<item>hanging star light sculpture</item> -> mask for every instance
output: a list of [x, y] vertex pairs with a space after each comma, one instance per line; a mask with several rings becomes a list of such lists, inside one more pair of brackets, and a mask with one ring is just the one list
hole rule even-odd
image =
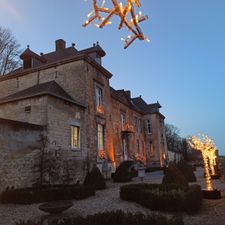
[[[125, 49], [131, 45], [136, 39], [148, 41], [149, 43], [149, 40], [143, 33], [139, 25], [139, 23], [140, 23], [148, 19], [148, 16], [143, 16], [141, 12], [138, 14], [135, 13], [135, 6], [139, 8], [141, 7], [141, 5], [140, 0], [127, 0], [125, 6], [121, 1], [119, 4], [117, 0], [111, 0], [113, 8], [111, 9], [105, 7], [106, 0], [102, 0], [100, 7], [97, 3], [97, 0], [93, 0], [93, 9], [87, 16], [88, 18], [83, 25], [83, 28], [87, 26], [95, 20], [99, 20], [99, 23], [95, 25], [100, 28], [102, 28], [107, 25], [111, 24], [111, 23], [110, 19], [114, 16], [118, 16], [120, 18], [120, 22], [118, 26], [119, 31], [122, 27], [126, 27], [131, 34], [126, 37], [128, 38], [122, 39], [124, 38], [120, 39], [124, 41], [124, 47]], [[106, 17], [101, 16], [105, 13]]]

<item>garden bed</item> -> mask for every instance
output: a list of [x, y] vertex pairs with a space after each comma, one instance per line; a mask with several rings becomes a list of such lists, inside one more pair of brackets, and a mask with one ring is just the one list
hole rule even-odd
[[172, 185], [150, 184], [144, 184], [134, 184], [122, 186], [120, 189], [120, 197], [122, 200], [131, 201], [135, 202], [151, 210], [167, 211], [169, 212], [184, 211], [190, 213], [196, 213], [200, 209], [202, 200], [202, 196], [201, 189], [199, 185], [193, 185], [188, 188], [182, 188], [177, 185]]
[[6, 190], [2, 193], [0, 197], [1, 203], [7, 203], [28, 204], [44, 202], [62, 200], [71, 200], [75, 199], [77, 200], [86, 198], [90, 196], [95, 195], [95, 191], [94, 187], [90, 186], [80, 185], [77, 184], [73, 185], [66, 185], [46, 186], [33, 188], [13, 189]]
[[16, 225], [56, 225], [54, 224], [61, 225], [94, 225], [92, 224], [99, 225], [157, 225], [184, 225], [184, 224], [181, 218], [177, 217], [173, 217], [169, 219], [164, 216], [160, 215], [146, 215], [139, 213], [134, 214], [130, 213], [125, 213], [122, 211], [116, 211], [114, 212], [110, 212], [98, 213], [94, 215], [90, 215], [86, 217], [80, 217], [62, 218], [53, 220], [36, 222], [30, 221], [25, 222], [25, 221], [18, 222]]

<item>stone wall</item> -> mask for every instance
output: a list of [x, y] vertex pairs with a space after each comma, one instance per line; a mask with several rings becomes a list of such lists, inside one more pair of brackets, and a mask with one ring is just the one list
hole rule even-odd
[[[85, 109], [80, 107], [49, 96], [48, 99], [48, 115], [47, 113], [48, 120], [47, 127], [48, 147], [50, 151], [56, 152], [56, 155], [60, 155], [58, 161], [61, 166], [61, 169], [66, 166], [67, 166], [70, 172], [70, 180], [74, 182], [78, 180], [82, 181], [86, 173], [87, 149], [86, 121], [84, 119], [85, 113]], [[80, 149], [71, 149], [71, 125], [76, 125], [80, 127]], [[63, 171], [60, 172], [63, 173]]]
[[86, 88], [85, 81], [86, 83], [84, 61], [80, 60], [64, 64], [58, 64], [58, 65], [39, 70], [39, 71], [29, 73], [19, 76], [11, 76], [0, 78], [0, 90], [1, 88], [0, 98], [10, 95], [38, 84], [43, 83], [54, 80], [76, 100], [81, 103], [86, 103], [86, 94], [85, 90]]
[[43, 127], [35, 125], [19, 122], [1, 119], [0, 120], [0, 141], [1, 145], [0, 158], [0, 192], [9, 186], [19, 187], [30, 186], [32, 182], [35, 177], [33, 173], [34, 157], [37, 153], [39, 147], [40, 149], [40, 136], [43, 131]]
[[[99, 123], [105, 126], [105, 152], [110, 160], [114, 161], [114, 151], [111, 145], [110, 139], [110, 135], [112, 128], [110, 121], [112, 112], [111, 111], [111, 100], [109, 83], [109, 79], [106, 77], [99, 71], [95, 68], [91, 66], [86, 63], [84, 67], [86, 68], [86, 101], [87, 109], [85, 115], [86, 127], [87, 145], [90, 159], [91, 163], [95, 163], [98, 155], [97, 142], [97, 124]], [[103, 104], [104, 112], [102, 113], [97, 112], [96, 107], [96, 100], [95, 91], [96, 85], [101, 87], [103, 91]]]
[[[115, 150], [115, 156], [117, 164], [118, 164], [125, 159], [124, 158], [122, 152], [122, 136], [127, 134], [128, 138], [128, 155], [129, 159], [134, 159], [137, 154], [142, 157], [145, 158], [145, 148], [143, 145], [144, 142], [145, 144], [144, 128], [143, 124], [142, 115], [139, 113], [133, 110], [129, 107], [115, 99], [112, 98], [112, 116], [113, 130], [112, 128]], [[121, 113], [125, 113], [126, 117], [126, 122], [130, 127], [131, 125], [131, 132], [122, 132], [121, 115]], [[139, 121], [140, 119], [140, 125], [135, 123], [134, 118], [136, 117]], [[137, 142], [139, 142], [139, 148], [137, 143]]]
[[161, 114], [157, 113], [153, 113], [149, 115], [148, 116], [151, 122], [152, 131], [151, 134], [147, 135], [147, 142], [152, 142], [154, 151], [154, 152], [155, 153], [148, 158], [148, 162], [149, 166], [163, 166], [165, 158], [168, 154], [167, 149], [167, 145], [166, 141], [164, 123], [164, 119]]
[[[22, 122], [26, 122], [39, 125], [46, 125], [47, 121], [47, 96], [38, 96], [40, 97], [35, 97], [18, 101], [1, 104], [0, 105], [0, 118], [1, 118], [20, 121]], [[26, 112], [25, 109], [26, 106], [30, 106], [30, 111]]]

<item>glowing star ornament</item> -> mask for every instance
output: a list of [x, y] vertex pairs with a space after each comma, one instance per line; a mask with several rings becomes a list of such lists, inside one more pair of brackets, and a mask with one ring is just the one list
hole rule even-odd
[[[87, 19], [83, 25], [83, 28], [87, 26], [95, 20], [99, 20], [99, 23], [95, 25], [100, 28], [102, 28], [107, 25], [111, 24], [111, 23], [110, 19], [114, 16], [116, 16], [120, 18], [120, 22], [118, 26], [119, 31], [122, 27], [126, 27], [131, 34], [127, 38], [123, 39], [124, 38], [120, 39], [124, 41], [124, 47], [125, 49], [131, 45], [136, 39], [143, 40], [149, 42], [149, 40], [143, 33], [139, 25], [139, 23], [140, 23], [148, 19], [148, 16], [143, 16], [141, 12], [138, 14], [135, 13], [135, 7], [136, 7], [140, 8], [141, 6], [140, 0], [127, 0], [123, 7], [123, 2], [118, 3], [118, 1], [116, 0], [111, 0], [112, 9], [110, 9], [106, 7], [105, 6], [106, 1], [105, 0], [101, 0], [101, 3], [99, 7], [98, 2], [97, 0], [93, 0], [93, 10], [87, 15]], [[109, 3], [110, 0], [108, 0]]]

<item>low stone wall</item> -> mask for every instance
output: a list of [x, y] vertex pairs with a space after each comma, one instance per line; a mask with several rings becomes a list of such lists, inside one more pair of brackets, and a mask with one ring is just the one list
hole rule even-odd
[[1, 146], [0, 151], [0, 191], [4, 190], [7, 187], [19, 187], [30, 186], [33, 178], [32, 168], [35, 157], [41, 145], [40, 140], [40, 136], [44, 129], [42, 126], [19, 122], [10, 120], [0, 119], [0, 142]]

